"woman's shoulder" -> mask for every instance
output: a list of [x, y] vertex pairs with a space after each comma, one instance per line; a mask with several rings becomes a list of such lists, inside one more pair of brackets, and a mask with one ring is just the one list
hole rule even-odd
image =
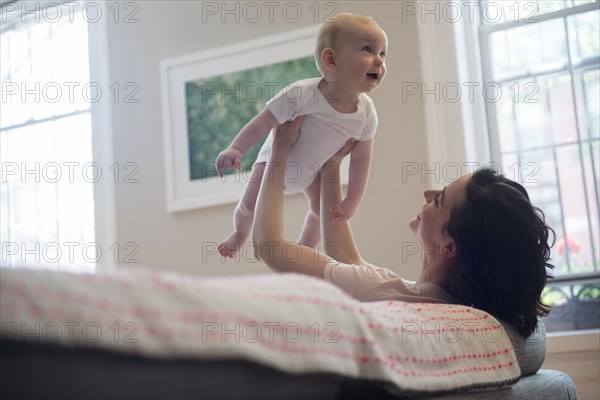
[[442, 288], [434, 283], [426, 282], [422, 282], [418, 283], [413, 281], [405, 280], [403, 278], [403, 282], [408, 289], [413, 292], [417, 295], [421, 297], [432, 299], [442, 303], [454, 304], [458, 303], [457, 299]]

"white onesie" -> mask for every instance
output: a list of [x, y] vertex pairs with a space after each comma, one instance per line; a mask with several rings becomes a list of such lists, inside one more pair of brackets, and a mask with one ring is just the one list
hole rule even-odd
[[[347, 114], [336, 111], [325, 99], [318, 88], [319, 83], [323, 77], [300, 80], [287, 86], [270, 100], [266, 106], [280, 124], [293, 119], [300, 115], [305, 115], [301, 128], [301, 132], [298, 140], [290, 150], [285, 171], [284, 188], [285, 193], [290, 194], [303, 190], [313, 181], [323, 164], [345, 144], [348, 139], [352, 138], [362, 141], [370, 140], [375, 134], [378, 122], [375, 108], [372, 99], [362, 92], [360, 95], [356, 112]], [[273, 136], [272, 131], [262, 147], [256, 159], [256, 163], [267, 162], [270, 158]]]

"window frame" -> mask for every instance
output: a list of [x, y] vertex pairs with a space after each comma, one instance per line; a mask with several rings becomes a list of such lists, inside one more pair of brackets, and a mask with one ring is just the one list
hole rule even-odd
[[[94, 184], [94, 200], [95, 240], [102, 249], [108, 249], [115, 244], [118, 246], [117, 236], [116, 183], [111, 179], [102, 179]], [[115, 165], [112, 117], [112, 104], [109, 96], [103, 96], [100, 100], [91, 104], [90, 110], [92, 125], [92, 159], [105, 167]], [[89, 51], [89, 71], [90, 81], [96, 82], [103, 88], [111, 87], [109, 64], [110, 54], [108, 47], [109, 18], [102, 18], [97, 22], [88, 24], [88, 49], [94, 49]], [[114, 262], [108, 257], [102, 257], [96, 264], [96, 272], [100, 272], [114, 267]], [[108, 15], [108, 2], [94, 2], [94, 5], [100, 8], [102, 15]], [[93, 0], [86, 0], [85, 3], [91, 2]]]
[[[102, 96], [99, 100], [91, 103], [89, 107], [85, 110], [59, 116], [66, 117], [85, 113], [90, 115], [91, 123], [92, 161], [100, 165], [103, 169], [114, 165], [114, 161], [111, 102], [110, 96]], [[102, 249], [108, 249], [117, 243], [116, 220], [115, 182], [110, 179], [99, 179], [93, 183], [94, 215], [94, 242]], [[88, 44], [89, 80], [105, 88], [110, 88], [108, 37], [109, 18], [101, 18], [93, 23], [88, 22]], [[19, 25], [24, 22], [20, 13], [4, 15], [9, 5], [21, 2], [18, 0], [2, 2], [0, 11], [6, 20], [2, 27], [2, 33], [14, 28], [19, 29]], [[97, 273], [114, 266], [111, 257], [103, 256], [96, 261], [94, 271]], [[79, 3], [78, 11], [86, 8], [86, 3], [93, 3], [95, 9], [100, 8], [101, 15], [108, 15], [107, 3], [85, 0], [75, 2]], [[43, 9], [47, 6], [58, 7], [63, 7], [65, 3], [74, 3], [73, 1], [61, 0], [56, 1], [40, 0], [37, 4], [38, 8]], [[28, 121], [8, 129], [41, 123], [37, 120], [33, 122]], [[56, 120], [56, 116], [47, 120]]]
[[[523, 19], [493, 24], [477, 24], [477, 31], [479, 46], [481, 52], [482, 82], [491, 81], [493, 76], [490, 49], [487, 39], [493, 33], [517, 28], [547, 21], [564, 19], [576, 15], [598, 10], [599, 6], [597, 2], [562, 9], [537, 15], [532, 20]], [[490, 146], [491, 159], [498, 162], [502, 159], [501, 148], [499, 138], [497, 115], [494, 108], [495, 104], [491, 102], [485, 102], [485, 113], [488, 119], [487, 134]], [[591, 279], [598, 280], [600, 276], [600, 271], [581, 273], [571, 273], [558, 276], [553, 279], [552, 284], [584, 283]], [[573, 77], [574, 71], [570, 52], [567, 46], [567, 55], [569, 62], [566, 71]], [[590, 138], [582, 140], [579, 134], [577, 140], [578, 141], [564, 145], [572, 145], [583, 146], [587, 142], [595, 140]], [[550, 72], [544, 71], [515, 79], [543, 77]], [[592, 249], [592, 265], [596, 265], [595, 248]], [[587, 211], [594, 208], [588, 204], [587, 191], [585, 198]], [[563, 232], [567, 232], [564, 219], [561, 218]], [[562, 67], [552, 72], [561, 72], [566, 69]], [[550, 145], [551, 148], [555, 149], [561, 145]], [[595, 244], [592, 236], [591, 242], [593, 248]], [[570, 83], [574, 94], [574, 83]], [[597, 65], [597, 62], [589, 65]], [[568, 247], [564, 250], [568, 253]], [[588, 216], [588, 227], [590, 228]], [[559, 206], [563, 206], [561, 201]], [[561, 209], [561, 214], [565, 213]]]
[[[493, 115], [492, 122], [488, 122], [489, 110], [494, 104], [484, 101], [483, 96], [476, 97], [473, 102], [463, 96], [455, 103], [443, 102], [431, 104], [424, 103], [426, 122], [426, 131], [429, 163], [454, 161], [460, 163], [482, 165], [493, 163], [500, 159], [498, 137], [489, 128], [498, 126]], [[480, 16], [475, 13], [475, 21], [465, 17], [470, 14], [463, 5], [463, 17], [453, 21], [442, 21], [423, 18], [416, 20], [418, 31], [423, 83], [448, 82], [486, 82], [483, 76], [491, 76], [488, 63], [484, 66], [483, 60], [486, 55], [480, 44], [482, 38], [479, 32]], [[600, 349], [600, 329], [548, 332], [547, 353], [549, 354]], [[562, 16], [566, 11], [561, 10], [535, 16], [541, 21]], [[598, 9], [598, 2], [577, 6], [579, 13]], [[573, 282], [573, 276], [563, 276], [552, 283]], [[587, 275], [576, 277], [575, 283], [591, 277]], [[448, 146], [449, 140], [460, 141], [460, 145]], [[489, 29], [500, 30], [502, 24], [515, 24], [507, 22]], [[593, 278], [597, 279], [599, 274], [593, 273]], [[484, 68], [488, 68], [487, 75], [484, 75]], [[435, 67], [443, 64], [443, 68]]]

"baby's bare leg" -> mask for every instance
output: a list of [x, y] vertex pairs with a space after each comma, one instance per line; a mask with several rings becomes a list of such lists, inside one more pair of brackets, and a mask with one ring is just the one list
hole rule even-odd
[[253, 164], [249, 181], [240, 200], [235, 208], [233, 221], [234, 223], [234, 230], [223, 242], [218, 245], [218, 251], [222, 256], [231, 258], [236, 254], [247, 239], [251, 231], [255, 207], [265, 167], [265, 163]]
[[309, 202], [309, 209], [306, 215], [303, 228], [297, 243], [308, 247], [315, 248], [318, 244], [320, 240], [320, 220], [319, 216], [320, 210], [320, 179], [319, 176], [303, 191]]

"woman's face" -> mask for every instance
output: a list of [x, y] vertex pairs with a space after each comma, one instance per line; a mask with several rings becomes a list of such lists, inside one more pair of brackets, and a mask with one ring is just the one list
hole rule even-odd
[[409, 226], [422, 243], [428, 246], [442, 246], [448, 243], [449, 238], [445, 233], [444, 229], [450, 218], [451, 211], [464, 203], [466, 195], [466, 186], [471, 174], [464, 175], [441, 190], [425, 190], [424, 197], [426, 202], [422, 210], [414, 219], [410, 221]]

